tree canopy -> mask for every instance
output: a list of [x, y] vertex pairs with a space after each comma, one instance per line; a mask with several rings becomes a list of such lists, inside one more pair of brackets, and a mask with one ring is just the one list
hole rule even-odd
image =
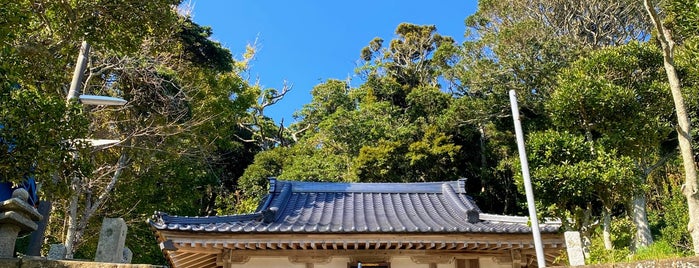
[[[571, 0], [479, 1], [477, 13], [465, 17], [464, 39], [441, 35], [436, 26], [401, 23], [390, 40], [375, 38], [359, 51], [358, 81], [327, 79], [308, 89], [313, 99], [294, 114], [294, 123], [275, 123], [265, 112], [290, 92], [291, 86], [268, 88], [247, 80], [245, 73], [257, 49], [249, 45], [242, 59], [234, 59], [230, 50], [212, 39], [213, 29], [176, 10], [181, 1], [18, 1], [1, 4], [0, 20], [0, 181], [18, 183], [31, 176], [42, 184], [41, 197], [54, 205], [46, 240], [68, 245], [69, 257], [89, 258], [96, 247], [96, 233], [101, 217], [125, 217], [131, 229], [127, 240], [137, 262], [162, 263], [162, 256], [144, 221], [155, 209], [181, 215], [215, 215], [252, 211], [266, 191], [268, 177], [306, 181], [385, 182], [445, 181], [466, 178], [467, 190], [485, 213], [526, 215], [507, 91], [518, 92], [538, 208], [543, 215], [561, 217], [567, 229], [581, 230], [592, 243], [594, 261], [608, 261], [656, 241], [671, 244], [674, 251], [689, 254], [692, 240], [686, 227], [691, 220], [682, 192], [690, 193], [677, 149], [686, 136], [697, 162], [697, 119], [677, 136], [673, 132], [680, 126], [674, 114], [678, 107], [670, 105], [671, 89], [676, 87], [667, 70], [674, 67], [689, 119], [699, 115], [698, 6], [692, 1], [663, 1], [648, 9], [643, 1]], [[128, 103], [120, 107], [82, 105], [65, 99], [81, 42], [92, 45], [80, 92], [124, 98]], [[117, 144], [93, 147], [83, 138], [118, 139]]]

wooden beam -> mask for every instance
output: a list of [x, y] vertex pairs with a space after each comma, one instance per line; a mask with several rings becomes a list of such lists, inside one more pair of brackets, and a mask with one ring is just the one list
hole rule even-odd
[[511, 259], [512, 263], [512, 268], [520, 268], [523, 266], [522, 255], [520, 250], [514, 249], [512, 250], [510, 250]]
[[358, 255], [352, 256], [349, 258], [351, 263], [363, 262], [364, 263], [386, 263], [390, 262], [391, 258], [391, 256], [387, 255], [365, 255], [367, 254], [365, 251], [364, 255]]
[[417, 256], [412, 256], [410, 257], [413, 262], [417, 264], [446, 264], [451, 263], [454, 261], [454, 257], [452, 256], [438, 255], [419, 255]]
[[455, 249], [457, 246], [458, 245], [454, 242], [452, 242], [448, 245], [447, 249], [450, 250]]
[[321, 264], [325, 264], [330, 263], [330, 262], [332, 258], [331, 256], [304, 256], [296, 255], [294, 256], [289, 256], [288, 258], [291, 263], [299, 264], [306, 263]]
[[209, 254], [190, 253], [187, 253], [179, 255], [176, 258], [178, 263], [186, 263], [200, 258], [203, 256], [208, 256]]
[[[448, 241], [489, 241], [493, 242], [502, 241], [522, 242], [531, 243], [532, 239], [531, 234], [471, 233], [422, 234], [418, 233], [393, 234], [389, 233], [378, 234], [372, 233], [353, 233], [345, 234], [312, 233], [308, 234], [303, 234], [304, 239], [311, 240], [337, 241], [340, 240], [365, 241], [370, 240], [377, 241], [424, 241], [428, 242], [433, 241], [437, 242]], [[298, 239], [299, 234], [277, 233], [217, 233], [213, 232], [209, 233], [196, 233], [167, 230], [161, 230], [157, 234], [174, 241], [193, 241], [216, 240], [223, 241], [227, 240], [264, 241], [281, 241]], [[563, 235], [545, 233], [541, 235], [545, 244], [560, 244], [564, 243]]]
[[216, 259], [216, 255], [206, 254], [195, 254], [193, 253], [178, 259], [174, 259], [173, 262], [177, 264], [177, 266], [184, 267], [202, 267], [209, 264], [214, 263], [215, 265]]
[[172, 252], [193, 253], [210, 254], [215, 254], [221, 251], [217, 249], [201, 248], [198, 247], [194, 248], [181, 245], [177, 247], [177, 251], [169, 251]]
[[345, 250], [341, 249], [335, 250], [330, 249], [324, 250], [308, 250], [304, 251], [298, 250], [232, 250], [233, 255], [256, 257], [268, 257], [272, 256], [277, 257], [301, 256], [316, 257], [341, 257], [364, 256], [372, 255], [379, 256], [404, 256], [408, 257], [413, 256], [440, 256], [457, 257], [466, 259], [470, 258], [487, 257], [498, 257], [507, 256], [505, 251], [451, 251], [429, 250], [397, 250], [393, 249], [385, 250], [352, 250], [354, 249]]

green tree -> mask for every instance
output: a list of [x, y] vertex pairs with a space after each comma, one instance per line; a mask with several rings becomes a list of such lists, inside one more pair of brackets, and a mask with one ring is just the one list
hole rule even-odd
[[372, 40], [368, 46], [362, 49], [360, 56], [367, 63], [362, 69], [366, 75], [383, 75], [394, 78], [397, 83], [409, 87], [424, 85], [435, 86], [439, 84], [437, 79], [441, 74], [440, 68], [448, 66], [451, 56], [443, 51], [451, 51], [454, 46], [454, 40], [450, 37], [441, 36], [437, 32], [437, 28], [433, 25], [418, 25], [407, 23], [401, 23], [396, 29], [397, 38], [391, 40], [388, 48], [383, 48], [383, 40], [379, 38]]
[[[210, 206], [223, 188], [235, 184], [242, 167], [232, 163], [234, 158], [242, 166], [250, 162], [257, 149], [234, 139], [251, 134], [235, 126], [255, 101], [256, 94], [239, 75], [244, 66], [234, 62], [229, 51], [209, 39], [212, 29], [198, 25], [178, 14], [175, 8], [179, 1], [165, 0], [139, 3], [132, 1], [22, 1], [3, 4], [0, 43], [0, 80], [2, 87], [0, 117], [3, 152], [0, 168], [3, 177], [20, 178], [31, 168], [42, 185], [42, 196], [53, 201], [54, 207], [48, 237], [49, 241], [64, 242], [70, 247], [69, 256], [89, 257], [95, 252], [88, 249], [97, 242], [91, 231], [99, 227], [99, 216], [124, 216], [134, 232], [130, 237], [137, 241], [153, 241], [143, 222], [143, 216], [153, 212], [156, 203], [179, 196], [178, 210], [210, 215], [214, 209]], [[80, 89], [82, 93], [122, 97], [129, 102], [124, 107], [83, 106], [73, 103], [65, 104], [65, 95], [80, 41], [88, 41], [94, 47]], [[119, 143], [110, 146], [90, 147], [77, 138], [97, 138], [120, 139]], [[183, 188], [157, 187], [174, 183], [187, 188], [189, 195], [181, 195]], [[138, 257], [144, 260], [161, 254], [155, 250]], [[17, 150], [4, 150], [13, 145]]]
[[[681, 156], [682, 156], [685, 176], [685, 182], [682, 187], [682, 191], [687, 200], [689, 216], [689, 220], [688, 229], [692, 237], [695, 256], [699, 254], [699, 210], [699, 183], [696, 172], [696, 164], [691, 143], [691, 129], [689, 117], [685, 107], [685, 103], [682, 91], [680, 78], [676, 69], [675, 56], [676, 43], [674, 34], [670, 30], [663, 21], [651, 0], [644, 0], [643, 2], [656, 31], [656, 38], [660, 44], [663, 57], [663, 64], [670, 87], [673, 99], [678, 125], [677, 131]], [[680, 32], [680, 36], [687, 38], [692, 36], [687, 36], [688, 30], [696, 29], [696, 22], [690, 19], [696, 16], [697, 7], [689, 5], [688, 2], [681, 1], [670, 5], [670, 11], [675, 11], [670, 21], [677, 23], [676, 28]], [[689, 8], [685, 10], [681, 9], [682, 6]]]
[[[642, 189], [650, 173], [667, 159], [663, 154], [661, 144], [665, 141], [672, 130], [669, 121], [671, 107], [667, 105], [669, 96], [665, 93], [659, 69], [660, 55], [652, 46], [631, 43], [626, 45], [594, 51], [586, 57], [572, 63], [570, 67], [561, 72], [559, 78], [559, 86], [552, 94], [546, 105], [556, 126], [581, 133], [585, 136], [593, 153], [595, 145], [614, 149], [622, 155], [633, 159], [639, 175], [637, 188]], [[646, 201], [644, 192], [626, 192], [634, 197], [632, 212], [637, 231], [635, 238], [637, 248], [647, 246], [653, 242], [646, 214]], [[605, 244], [610, 250], [609, 226], [605, 226]]]
[[[545, 212], [564, 220], [565, 228], [580, 230], [589, 239], [593, 225], [593, 217], [610, 217], [611, 209], [618, 204], [624, 204], [635, 191], [638, 181], [631, 158], [617, 155], [615, 151], [607, 152], [599, 144], [590, 148], [591, 142], [586, 140], [584, 136], [563, 131], [548, 130], [534, 133], [528, 136], [528, 156], [531, 160], [533, 183], [537, 193], [538, 202], [545, 208]], [[605, 218], [604, 228], [609, 228], [611, 223]]]
[[[367, 63], [358, 70], [364, 74], [365, 82], [354, 89], [346, 82], [338, 80], [329, 80], [314, 87], [312, 91], [313, 99], [296, 115], [299, 122], [289, 127], [289, 132], [294, 142], [289, 147], [277, 147], [259, 154], [241, 179], [241, 188], [245, 191], [244, 196], [255, 200], [262, 193], [267, 177], [280, 177], [285, 179], [304, 180], [363, 181], [423, 181], [453, 179], [457, 176], [458, 157], [461, 147], [454, 144], [451, 135], [445, 131], [450, 127], [441, 118], [453, 99], [450, 95], [441, 91], [438, 79], [450, 61], [455, 46], [453, 39], [439, 35], [434, 26], [421, 26], [410, 24], [402, 24], [397, 27], [397, 35], [388, 48], [383, 48], [383, 40], [375, 39], [362, 52], [362, 57]], [[240, 206], [247, 207], [253, 201], [242, 201]]]
[[[459, 137], [464, 137], [462, 146], [479, 145], [473, 151], [479, 154], [468, 162], [479, 170], [478, 175], [484, 188], [478, 197], [500, 203], [493, 211], [499, 213], [522, 213], [517, 204], [520, 197], [513, 185], [511, 169], [514, 152], [509, 105], [506, 97], [509, 90], [514, 89], [518, 93], [525, 131], [530, 132], [551, 128], [550, 119], [544, 108], [544, 103], [557, 85], [557, 74], [575, 60], [592, 50], [602, 47], [623, 44], [632, 40], [644, 40], [650, 32], [641, 4], [631, 1], [559, 1], [534, 0], [530, 1], [479, 1], [477, 12], [466, 19], [467, 39], [461, 47], [459, 63], [444, 73], [457, 85], [455, 92], [461, 97], [449, 111], [456, 122], [463, 127]], [[511, 193], [505, 198], [501, 197], [503, 193]]]

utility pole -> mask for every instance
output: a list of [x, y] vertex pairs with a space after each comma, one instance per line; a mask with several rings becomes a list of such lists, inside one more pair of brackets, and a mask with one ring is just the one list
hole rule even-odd
[[[120, 98], [103, 96], [85, 95], [81, 95], [81, 91], [83, 87], [82, 83], [90, 54], [90, 45], [83, 40], [79, 53], [68, 94], [66, 100], [67, 104], [76, 99], [83, 105], [123, 105], [127, 102]], [[71, 197], [68, 209], [68, 226], [65, 237], [64, 244], [66, 251], [65, 259], [72, 259], [75, 248], [75, 244], [79, 234], [77, 229], [78, 223], [78, 204], [82, 188], [82, 178], [79, 176], [74, 176], [71, 182], [71, 189], [74, 191]], [[92, 139], [74, 139], [88, 142], [92, 147], [117, 143], [120, 140]], [[124, 158], [123, 153], [120, 159]], [[77, 152], [74, 157], [78, 157]]]
[[[68, 221], [69, 221], [64, 244], [66, 251], [66, 259], [73, 259], [75, 233], [77, 232], [76, 228], [77, 224], [77, 209], [79, 198], [79, 177], [74, 177], [71, 183], [72, 190], [76, 191], [71, 198], [69, 205]], [[81, 91], [84, 72], [87, 66], [90, 49], [90, 45], [85, 41], [83, 40], [79, 53], [66, 101], [68, 104], [75, 99], [78, 99]], [[77, 154], [73, 156], [77, 159]]]
[[69, 91], [67, 95], [67, 102], [77, 98], [80, 94], [80, 90], [82, 86], [83, 75], [86, 68], [90, 51], [90, 45], [85, 41], [83, 41], [81, 47], [71, 82]]
[[535, 202], [530, 176], [524, 141], [516, 95], [515, 90], [510, 90], [509, 93], [513, 118], [514, 122], [519, 155], [522, 168], [523, 177], [529, 214], [535, 247], [536, 257], [537, 257], [538, 267], [545, 267], [546, 265], [543, 249], [538, 220], [536, 211]]
[[[68, 93], [66, 99], [66, 104], [70, 104], [70, 102], [79, 97], [85, 70], [87, 66], [90, 49], [90, 45], [84, 40], [81, 45], [81, 46]], [[32, 233], [29, 244], [27, 248], [27, 255], [34, 256], [40, 256], [40, 252], [45, 236], [45, 232], [52, 208], [52, 202], [45, 200], [39, 201], [39, 213], [43, 216], [43, 220], [38, 223], [38, 229]], [[71, 247], [72, 249], [72, 241], [65, 244], [66, 248]], [[71, 218], [68, 220], [76, 220]]]

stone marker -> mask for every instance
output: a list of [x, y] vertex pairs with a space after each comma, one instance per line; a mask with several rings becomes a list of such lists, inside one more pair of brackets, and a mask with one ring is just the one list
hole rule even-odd
[[569, 262], [569, 266], [574, 266], [585, 265], [585, 259], [581, 237], [579, 232], [573, 231], [568, 231], [564, 233], [566, 244]]
[[131, 263], [133, 255], [132, 251], [127, 247], [124, 247], [123, 252], [123, 258], [121, 262], [122, 263], [127, 263], [125, 264]]
[[103, 221], [96, 253], [95, 260], [99, 262], [121, 263], [124, 258], [124, 247], [127, 230], [126, 224], [122, 218], [104, 218]]
[[67, 252], [66, 248], [64, 244], [51, 244], [50, 247], [47, 257], [47, 259], [52, 260], [61, 260], [65, 258]]

